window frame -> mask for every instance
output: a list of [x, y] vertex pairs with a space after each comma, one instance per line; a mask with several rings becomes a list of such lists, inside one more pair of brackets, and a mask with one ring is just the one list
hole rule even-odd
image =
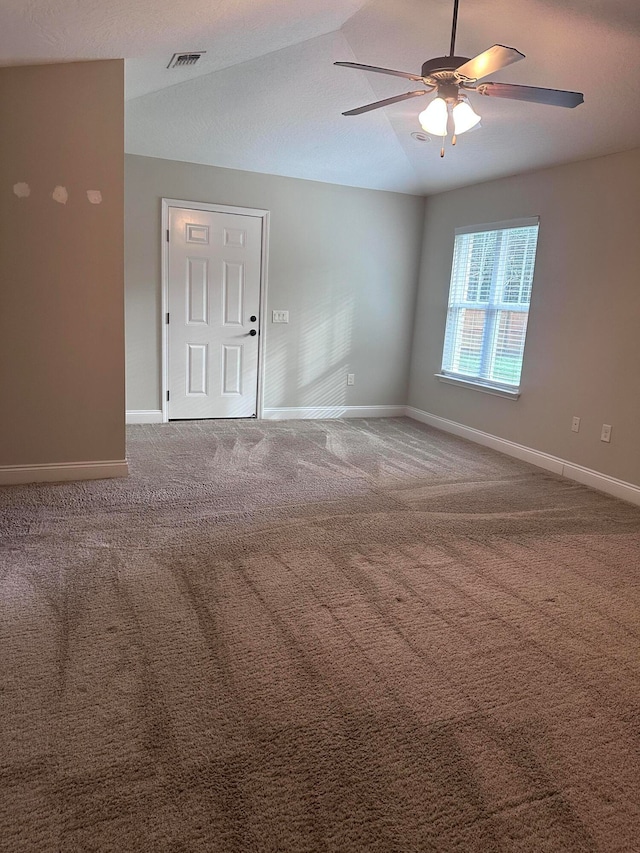
[[[538, 247], [540, 216], [534, 216], [504, 221], [464, 226], [455, 229], [450, 281], [448, 293], [440, 372], [434, 375], [441, 381], [517, 400], [520, 394], [522, 369], [524, 362], [524, 350], [528, 328], [525, 327], [522, 360], [520, 364], [520, 377], [517, 384], [486, 378], [489, 361], [496, 356], [495, 326], [501, 311], [526, 313], [528, 321], [531, 304]], [[497, 288], [504, 285], [498, 280], [498, 263], [493, 264], [488, 300], [484, 303], [478, 300], [466, 302], [458, 308], [481, 310], [484, 314], [480, 364], [477, 375], [460, 373], [445, 367], [445, 361], [452, 304], [451, 299], [452, 289], [455, 283], [456, 243], [459, 237], [468, 234], [481, 234], [489, 232], [498, 232], [500, 242], [505, 231], [527, 227], [537, 227], [531, 274], [528, 303], [516, 302], [497, 302], [495, 298]], [[497, 253], [494, 249], [494, 257], [500, 259], [500, 246]], [[456, 354], [452, 349], [450, 363]], [[477, 286], [480, 295], [481, 281]], [[468, 288], [468, 277], [465, 284]], [[487, 330], [487, 321], [490, 325]], [[481, 375], [484, 370], [485, 376]]]

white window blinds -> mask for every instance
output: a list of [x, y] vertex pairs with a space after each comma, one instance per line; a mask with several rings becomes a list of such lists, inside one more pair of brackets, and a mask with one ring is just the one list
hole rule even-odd
[[456, 231], [443, 356], [442, 374], [499, 388], [515, 389], [519, 387], [538, 234], [538, 219], [530, 219], [516, 222]]

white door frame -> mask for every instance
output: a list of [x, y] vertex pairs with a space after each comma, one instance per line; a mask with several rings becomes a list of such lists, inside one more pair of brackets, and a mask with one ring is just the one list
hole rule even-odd
[[261, 419], [263, 415], [265, 353], [265, 336], [267, 324], [266, 312], [267, 298], [270, 212], [266, 210], [209, 203], [203, 203], [174, 199], [162, 198], [162, 228], [161, 233], [162, 257], [161, 261], [162, 277], [161, 311], [162, 347], [162, 423], [168, 422], [167, 392], [168, 388], [168, 332], [166, 320], [169, 294], [168, 264], [169, 244], [167, 237], [169, 226], [169, 213], [171, 208], [177, 208], [242, 215], [256, 217], [262, 219], [262, 234], [259, 315], [260, 319], [258, 349], [257, 419]]

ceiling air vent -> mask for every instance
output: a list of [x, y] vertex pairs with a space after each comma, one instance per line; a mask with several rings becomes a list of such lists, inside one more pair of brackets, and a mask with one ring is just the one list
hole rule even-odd
[[190, 51], [192, 52], [175, 53], [172, 57], [167, 67], [168, 68], [181, 68], [194, 66], [207, 51]]

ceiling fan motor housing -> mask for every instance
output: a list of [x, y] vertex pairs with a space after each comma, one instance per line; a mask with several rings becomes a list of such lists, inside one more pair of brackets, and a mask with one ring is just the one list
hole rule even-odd
[[453, 83], [457, 79], [454, 73], [456, 69], [469, 61], [469, 57], [449, 56], [444, 57], [438, 57], [428, 60], [422, 65], [421, 74], [422, 78], [431, 78], [435, 81], [449, 82]]

